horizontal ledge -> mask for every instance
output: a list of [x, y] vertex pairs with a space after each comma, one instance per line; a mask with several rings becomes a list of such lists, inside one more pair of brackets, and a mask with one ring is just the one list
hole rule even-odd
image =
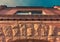
[[9, 20], [14, 21], [15, 20], [26, 21], [60, 21], [60, 19], [32, 19], [34, 20], [30, 19], [0, 19], [0, 21], [4, 21], [8, 20], [9, 22]]
[[0, 15], [0, 20], [19, 20], [22, 21], [20, 20], [25, 21], [60, 21], [60, 15]]

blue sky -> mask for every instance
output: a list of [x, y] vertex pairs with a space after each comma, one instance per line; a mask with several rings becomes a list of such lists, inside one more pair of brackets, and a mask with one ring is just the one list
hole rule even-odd
[[5, 5], [14, 7], [12, 6], [42, 6], [47, 7], [51, 7], [55, 5], [60, 5], [60, 0], [0, 0], [0, 5]]

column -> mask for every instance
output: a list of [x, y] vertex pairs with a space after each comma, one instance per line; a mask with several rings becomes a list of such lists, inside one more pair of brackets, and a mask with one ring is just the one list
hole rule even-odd
[[0, 26], [0, 42], [6, 42], [5, 37], [3, 30], [2, 26], [1, 28]]
[[[13, 39], [12, 36], [12, 27], [10, 25], [8, 26], [9, 25], [5, 26], [4, 25], [3, 30], [5, 37], [6, 42], [11, 41]], [[3, 35], [2, 34], [2, 36], [3, 36]], [[3, 39], [3, 41], [4, 41], [4, 40]]]

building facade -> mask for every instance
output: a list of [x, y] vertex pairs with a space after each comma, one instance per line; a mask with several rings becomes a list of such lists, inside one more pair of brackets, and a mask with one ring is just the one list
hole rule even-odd
[[[0, 6], [0, 42], [8, 42], [13, 41], [18, 39], [22, 40], [23, 39], [33, 39], [42, 40], [46, 40], [52, 42], [60, 42], [60, 14], [59, 16], [60, 12], [60, 11], [57, 7], [56, 9], [56, 5], [54, 8], [50, 8], [38, 7], [17, 7], [19, 6], [15, 7], [10, 7], [4, 6]], [[32, 40], [32, 41], [29, 42], [36, 42]], [[40, 42], [39, 40], [38, 42]]]

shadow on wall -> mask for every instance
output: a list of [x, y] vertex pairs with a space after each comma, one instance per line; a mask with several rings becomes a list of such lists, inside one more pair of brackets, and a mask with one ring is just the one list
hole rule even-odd
[[32, 39], [22, 39], [24, 40], [20, 40], [10, 41], [7, 42], [51, 42], [46, 40], [42, 40]]

